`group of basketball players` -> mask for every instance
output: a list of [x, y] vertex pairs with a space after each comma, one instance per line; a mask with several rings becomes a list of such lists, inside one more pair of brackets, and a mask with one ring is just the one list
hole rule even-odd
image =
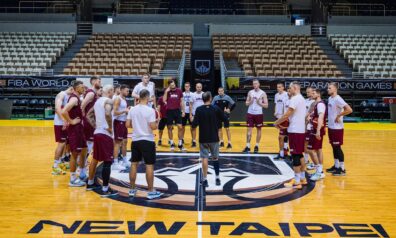
[[[196, 147], [196, 129], [199, 124], [194, 118], [199, 107], [205, 106], [209, 111], [201, 110], [209, 119], [219, 108], [223, 115], [212, 128], [219, 129], [206, 133], [217, 134], [209, 141], [216, 140], [220, 147], [224, 147], [222, 127], [225, 127], [228, 141], [227, 148], [232, 148], [229, 124], [230, 112], [234, 109], [236, 104], [229, 96], [224, 94], [224, 88], [218, 88], [218, 95], [212, 99], [211, 95], [205, 95], [205, 101], [203, 97], [202, 84], [197, 83], [195, 92], [190, 91], [191, 86], [188, 82], [184, 84], [184, 92], [170, 79], [163, 96], [156, 100], [154, 83], [150, 81], [150, 75], [144, 74], [141, 82], [134, 87], [131, 95], [135, 100], [135, 107], [129, 107], [125, 98], [129, 95], [129, 88], [125, 85], [118, 86], [106, 85], [102, 87], [100, 77], [94, 77], [90, 79], [91, 88], [86, 89], [82, 81], [75, 81], [72, 87], [56, 95], [54, 126], [56, 141], [58, 145], [55, 152], [55, 159], [52, 171], [55, 175], [66, 174], [65, 159], [70, 158], [70, 187], [86, 187], [87, 191], [100, 189], [101, 196], [105, 197], [117, 195], [109, 186], [111, 170], [123, 170], [130, 167], [130, 196], [135, 196], [137, 191], [135, 185], [138, 163], [144, 159], [146, 166], [146, 177], [148, 185], [148, 199], [154, 199], [163, 195], [154, 189], [154, 167], [156, 155], [156, 148], [153, 131], [159, 129], [158, 145], [162, 145], [163, 130], [167, 127], [170, 149], [174, 151], [173, 126], [177, 125], [178, 137], [178, 148], [182, 151], [186, 150], [184, 146], [185, 125], [191, 124], [191, 147]], [[317, 170], [311, 177], [311, 181], [324, 178], [322, 144], [327, 118], [329, 139], [333, 149], [335, 165], [326, 171], [337, 175], [345, 175], [344, 156], [341, 146], [343, 142], [343, 117], [353, 111], [337, 93], [337, 85], [331, 82], [328, 87], [329, 99], [327, 104], [322, 100], [320, 89], [307, 88], [307, 100], [302, 97], [299, 82], [292, 82], [286, 93], [284, 84], [280, 83], [276, 86], [278, 91], [275, 97], [275, 116], [277, 120], [274, 125], [279, 129], [279, 154], [276, 159], [283, 159], [287, 154], [287, 148], [289, 147], [295, 175], [294, 179], [285, 185], [301, 189], [303, 184], [308, 184], [305, 175], [309, 154], [314, 165], [307, 168]], [[256, 143], [253, 152], [258, 153], [263, 123], [263, 108], [268, 108], [268, 99], [266, 93], [260, 89], [259, 80], [253, 80], [253, 88], [247, 95], [246, 103], [248, 107], [247, 116], [247, 143], [243, 152], [249, 153], [253, 127], [257, 128]], [[132, 156], [129, 162], [126, 153], [128, 128], [133, 128], [131, 149]], [[102, 187], [95, 182], [96, 168], [100, 161], [102, 165]], [[209, 154], [206, 147], [202, 147], [200, 140], [201, 154]], [[87, 158], [92, 152], [93, 158], [88, 165]], [[216, 171], [216, 186], [221, 184]], [[210, 144], [211, 154], [214, 146]]]

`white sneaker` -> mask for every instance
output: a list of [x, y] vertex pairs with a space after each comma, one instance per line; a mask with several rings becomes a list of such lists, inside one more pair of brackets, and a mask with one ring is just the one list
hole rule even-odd
[[112, 170], [124, 170], [126, 169], [121, 163], [117, 162], [113, 162], [112, 166], [111, 167]]
[[131, 197], [135, 197], [137, 192], [137, 189], [131, 189], [129, 192], [129, 196]]
[[128, 161], [123, 161], [122, 164], [120, 162], [121, 166], [122, 166], [126, 168], [130, 168], [131, 166], [131, 162], [127, 160]]
[[160, 197], [164, 194], [157, 191], [152, 191], [154, 192], [148, 192], [147, 197], [149, 200], [155, 199]]
[[326, 173], [321, 172], [320, 175], [320, 179], [324, 179], [326, 175], [324, 174]]
[[315, 169], [315, 165], [312, 163], [308, 163], [307, 166], [307, 170], [314, 170]]
[[320, 174], [316, 172], [316, 173], [311, 176], [310, 179], [310, 180], [315, 181], [317, 181], [321, 179], [321, 175]]
[[86, 183], [77, 178], [75, 179], [74, 180], [69, 182], [69, 186], [72, 187], [81, 187], [86, 186]]

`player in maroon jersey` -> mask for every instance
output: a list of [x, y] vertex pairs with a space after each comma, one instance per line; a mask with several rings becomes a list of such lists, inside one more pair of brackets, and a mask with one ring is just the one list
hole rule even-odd
[[[82, 81], [75, 81], [73, 85], [74, 92], [70, 96], [68, 101], [62, 111], [62, 115], [67, 125], [69, 144], [71, 152], [70, 167], [70, 181], [69, 186], [74, 187], [80, 187], [85, 186], [85, 182], [82, 180], [86, 178], [86, 174], [84, 174], [79, 178], [76, 173], [76, 164], [77, 158], [80, 154], [80, 158], [85, 158], [87, 151], [87, 144], [85, 139], [84, 130], [82, 119], [83, 117], [81, 107], [81, 103], [80, 96], [84, 94], [85, 90], [84, 86]], [[84, 161], [85, 160], [81, 159], [79, 165], [80, 167], [84, 167]]]

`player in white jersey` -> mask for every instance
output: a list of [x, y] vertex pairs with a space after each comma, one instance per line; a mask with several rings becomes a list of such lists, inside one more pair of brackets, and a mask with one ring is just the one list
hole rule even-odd
[[[288, 92], [285, 91], [285, 88], [284, 83], [279, 82], [278, 84], [277, 82], [277, 92], [274, 99], [275, 104], [274, 115], [277, 119], [281, 118], [286, 112], [288, 108], [288, 104], [289, 98]], [[279, 144], [279, 153], [276, 159], [284, 159], [285, 154], [285, 150], [287, 152], [288, 147], [287, 128], [279, 128], [279, 134], [278, 138]]]
[[[129, 109], [127, 103], [126, 98], [129, 94], [129, 89], [127, 85], [120, 85], [120, 95], [113, 97], [113, 114], [114, 122], [113, 120], [114, 136], [114, 158], [117, 160], [113, 163], [116, 165], [112, 167], [115, 169], [123, 169], [122, 167], [130, 167], [130, 163], [127, 158], [126, 153], [127, 139], [128, 131], [126, 127], [126, 119]], [[122, 162], [121, 167], [118, 162], [118, 156], [121, 147], [122, 153]]]
[[295, 174], [295, 178], [289, 182], [284, 184], [285, 187], [293, 187], [298, 189], [302, 189], [302, 185], [306, 185], [307, 181], [305, 177], [304, 164], [303, 151], [304, 153], [304, 145], [305, 131], [306, 127], [305, 122], [306, 111], [304, 99], [300, 92], [301, 88], [300, 84], [297, 82], [292, 82], [289, 87], [290, 92], [292, 96], [289, 103], [288, 111], [279, 119], [275, 122], [275, 126], [279, 127], [284, 121], [289, 120], [289, 125], [287, 130], [289, 139], [290, 149], [291, 154], [293, 162], [293, 167]]
[[132, 92], [132, 96], [135, 100], [135, 105], [137, 105], [139, 101], [139, 97], [140, 91], [144, 89], [148, 90], [150, 94], [148, 106], [156, 108], [156, 101], [155, 90], [155, 86], [154, 82], [151, 82], [150, 79], [150, 74], [146, 73], [142, 75], [142, 82], [138, 83], [134, 88]]
[[64, 91], [58, 93], [55, 99], [55, 107], [54, 126], [55, 140], [58, 144], [55, 153], [54, 163], [52, 169], [52, 175], [62, 175], [66, 174], [65, 168], [62, 164], [62, 155], [65, 148], [66, 143], [67, 139], [67, 123], [65, 123], [62, 115], [61, 114], [63, 107], [67, 104], [69, 97], [73, 92], [73, 87], [70, 87]]
[[113, 137], [113, 118], [112, 114], [113, 106], [113, 102], [112, 98], [114, 93], [114, 89], [112, 85], [105, 85], [103, 88], [102, 97], [97, 99], [92, 109], [88, 113], [87, 118], [90, 124], [95, 128], [94, 133], [94, 143], [93, 158], [90, 165], [89, 172], [89, 176], [86, 188], [87, 191], [93, 190], [99, 187], [99, 185], [95, 183], [96, 168], [99, 162], [102, 162], [102, 175], [103, 183], [102, 188], [100, 191], [101, 197], [108, 197], [117, 195], [118, 193], [109, 188], [109, 184], [111, 171], [111, 165], [113, 161], [114, 144]]
[[[196, 86], [196, 91], [192, 94], [191, 101], [189, 108], [190, 112], [190, 120], [192, 123], [195, 113], [196, 109], [204, 104], [202, 97], [203, 93], [204, 93], [202, 90], [202, 85], [201, 83], [197, 83]], [[192, 148], [196, 147], [196, 128], [192, 128]]]
[[343, 121], [343, 117], [352, 113], [353, 111], [351, 107], [338, 95], [338, 85], [335, 83], [330, 83], [328, 86], [328, 93], [330, 97], [328, 99], [328, 131], [329, 141], [332, 146], [334, 158], [334, 165], [330, 168], [325, 171], [331, 173], [335, 176], [345, 176], [346, 172], [344, 162], [344, 154], [341, 148], [343, 144], [344, 126]]
[[309, 116], [311, 113], [313, 109], [312, 105], [316, 101], [312, 98], [313, 88], [309, 86], [306, 89], [306, 96], [307, 98], [305, 99], [306, 115], [306, 131], [305, 138], [304, 151], [303, 155], [304, 155], [305, 164], [309, 170], [311, 170], [315, 168], [313, 163], [310, 163], [309, 160], [310, 154], [308, 148], [307, 148], [310, 137], [311, 132], [313, 128], [312, 127], [308, 122], [309, 120]]
[[246, 102], [246, 106], [248, 106], [247, 117], [246, 116], [247, 124], [246, 146], [243, 152], [248, 154], [250, 151], [250, 143], [252, 135], [253, 127], [256, 127], [257, 131], [256, 140], [256, 144], [254, 148], [254, 153], [258, 153], [259, 149], [259, 145], [261, 138], [261, 128], [263, 125], [263, 108], [268, 108], [268, 100], [267, 95], [264, 91], [260, 89], [260, 85], [259, 80], [255, 79], [252, 81], [253, 89], [249, 91], [247, 97]]
[[185, 108], [185, 115], [182, 119], [182, 134], [183, 142], [184, 144], [185, 127], [187, 124], [187, 122], [190, 126], [190, 130], [191, 134], [192, 137], [193, 129], [191, 126], [190, 113], [190, 105], [192, 102], [193, 93], [190, 90], [191, 86], [189, 82], [186, 82], [184, 85], [183, 100], [184, 98]]

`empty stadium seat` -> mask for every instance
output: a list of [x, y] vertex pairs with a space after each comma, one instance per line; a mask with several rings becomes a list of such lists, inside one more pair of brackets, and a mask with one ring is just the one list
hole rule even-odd
[[0, 74], [17, 75], [35, 75], [41, 72], [41, 70], [51, 67], [56, 61], [72, 43], [75, 38], [75, 33], [63, 32], [0, 32]]
[[113, 75], [128, 76], [139, 75], [146, 73], [158, 74], [162, 68], [166, 58], [181, 58], [184, 50], [187, 54], [191, 51], [192, 36], [184, 34], [144, 34], [122, 33], [115, 34], [113, 33], [96, 33], [86, 42], [83, 48], [75, 56], [62, 72], [67, 75]]
[[362, 73], [368, 77], [379, 78], [387, 78], [396, 76], [396, 35], [367, 35], [339, 34], [329, 34], [328, 40], [337, 51], [353, 68], [355, 72]]
[[343, 75], [317, 44], [312, 37], [304, 35], [266, 35], [246, 34], [242, 35], [220, 34], [213, 35], [213, 47], [216, 53], [222, 53], [224, 58], [236, 58], [245, 72], [245, 76], [280, 77], [330, 77], [334, 78], [343, 77]]

